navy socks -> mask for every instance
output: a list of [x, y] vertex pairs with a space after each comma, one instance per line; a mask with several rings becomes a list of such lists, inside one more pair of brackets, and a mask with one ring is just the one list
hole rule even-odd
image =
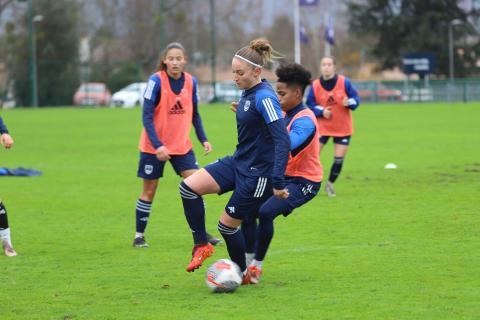
[[231, 260], [237, 264], [242, 272], [246, 270], [245, 247], [245, 242], [243, 234], [239, 232], [239, 228], [232, 228], [227, 226], [220, 222], [218, 223], [218, 229], [222, 235], [227, 246], [227, 249], [229, 253]]
[[206, 233], [205, 222], [205, 208], [203, 198], [192, 190], [191, 188], [182, 181], [180, 184], [179, 189], [184, 209], [184, 213], [187, 221], [192, 232], [193, 239], [195, 245], [204, 244], [208, 242]]
[[334, 162], [332, 165], [330, 172], [329, 181], [333, 184], [338, 177], [341, 171], [343, 165], [344, 157], [334, 157]]

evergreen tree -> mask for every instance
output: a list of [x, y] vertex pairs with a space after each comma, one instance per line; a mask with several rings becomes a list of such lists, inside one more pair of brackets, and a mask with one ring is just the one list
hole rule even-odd
[[[455, 71], [457, 76], [479, 74], [479, 68], [475, 66], [475, 61], [479, 58], [480, 52], [479, 38], [468, 19], [474, 12], [467, 13], [459, 7], [459, 1], [443, 0], [367, 0], [363, 3], [353, 2], [348, 3], [350, 16], [350, 32], [357, 35], [375, 35], [377, 40], [375, 45], [370, 51], [381, 63], [381, 68], [391, 68], [397, 66], [402, 67], [402, 56], [408, 53], [435, 53], [437, 61], [436, 74], [448, 75], [449, 63], [449, 50], [448, 31], [450, 22], [455, 19], [459, 19], [465, 23], [454, 27], [455, 61]], [[459, 48], [464, 52], [459, 56]]]

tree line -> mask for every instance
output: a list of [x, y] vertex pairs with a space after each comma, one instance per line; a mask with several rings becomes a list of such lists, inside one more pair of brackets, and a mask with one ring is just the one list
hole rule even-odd
[[[41, 17], [33, 22], [35, 34], [39, 106], [71, 105], [74, 92], [83, 80], [105, 82], [112, 92], [132, 82], [145, 80], [157, 64], [161, 49], [170, 41], [182, 41], [189, 54], [189, 68], [193, 70], [206, 70], [200, 66], [209, 66], [211, 55], [210, 0], [63, 0], [31, 0], [32, 12], [28, 11], [28, 0], [0, 0], [1, 31], [0, 36], [0, 63], [5, 66], [3, 74], [6, 80], [0, 90], [0, 97], [9, 83], [13, 86], [17, 105], [31, 105], [30, 82], [31, 42], [29, 24], [32, 18]], [[461, 77], [478, 76], [480, 47], [478, 30], [479, 8], [463, 9], [460, 1], [438, 0], [351, 0], [344, 2], [344, 10], [338, 13], [346, 23], [336, 26], [336, 44], [333, 52], [338, 59], [339, 67], [353, 78], [360, 64], [369, 61], [376, 65], [379, 70], [401, 66], [403, 54], [414, 52], [434, 52], [437, 58], [436, 78], [448, 76], [448, 28], [452, 20], [463, 21], [454, 27], [455, 74]], [[267, 37], [276, 49], [288, 59], [293, 60], [293, 24], [291, 12], [286, 11], [276, 14], [267, 24], [265, 17], [275, 11], [260, 5], [258, 0], [231, 0], [215, 1], [216, 60], [220, 68], [228, 68], [233, 52], [255, 37]], [[317, 75], [318, 61], [323, 52], [322, 38], [302, 46], [302, 62]], [[85, 63], [79, 55], [79, 39], [88, 39], [90, 60]], [[326, 8], [329, 1], [321, 1], [318, 10], [305, 11], [304, 15], [317, 14]], [[276, 5], [289, 5], [290, 0], [277, 0]], [[310, 34], [318, 38], [324, 36], [317, 30]], [[199, 77], [209, 79], [204, 71]]]

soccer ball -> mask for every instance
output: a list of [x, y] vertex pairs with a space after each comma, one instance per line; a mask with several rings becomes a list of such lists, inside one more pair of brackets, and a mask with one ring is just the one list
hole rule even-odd
[[206, 274], [206, 283], [209, 288], [214, 292], [219, 293], [228, 292], [232, 292], [241, 285], [242, 279], [242, 274], [240, 269], [237, 264], [230, 260], [226, 259], [219, 259], [209, 267]]

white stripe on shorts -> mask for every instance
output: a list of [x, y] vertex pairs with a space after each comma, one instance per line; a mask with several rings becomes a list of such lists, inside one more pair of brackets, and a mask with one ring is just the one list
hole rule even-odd
[[255, 190], [254, 196], [255, 198], [259, 198], [262, 197], [265, 190], [267, 179], [266, 177], [260, 177], [258, 180], [257, 185], [256, 192]]

